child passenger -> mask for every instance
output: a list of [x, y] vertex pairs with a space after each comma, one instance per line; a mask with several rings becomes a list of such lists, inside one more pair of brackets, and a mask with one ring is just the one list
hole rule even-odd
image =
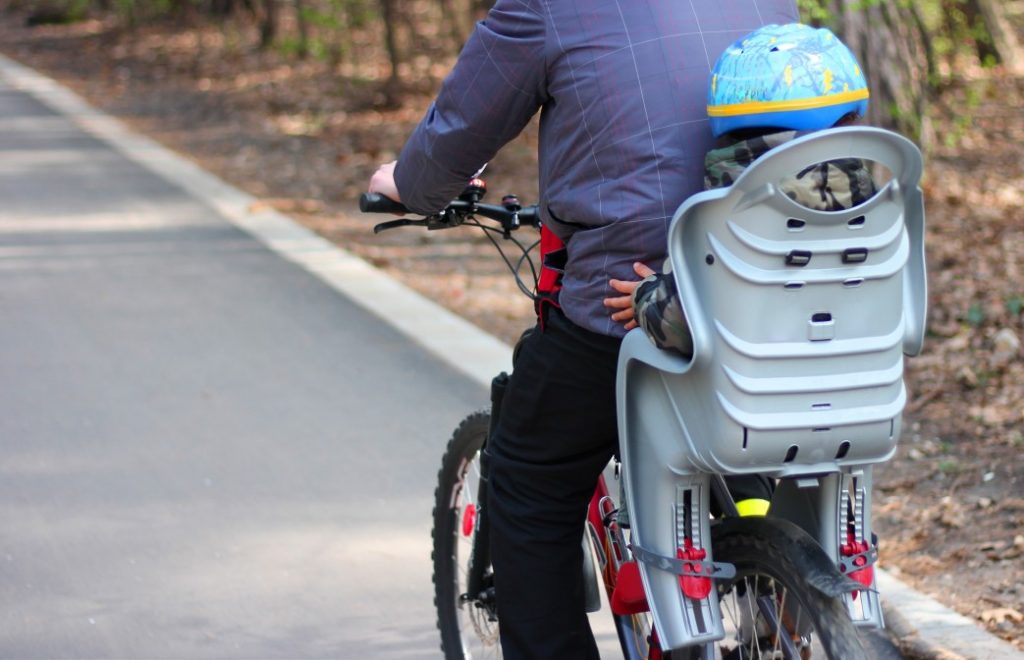
[[[830, 30], [795, 24], [763, 26], [732, 45], [720, 56], [712, 72], [708, 95], [708, 111], [711, 129], [718, 143], [705, 157], [705, 189], [730, 186], [750, 164], [770, 150], [808, 132], [849, 124], [866, 113], [869, 94], [864, 76], [853, 54]], [[692, 357], [692, 339], [683, 314], [669, 260], [660, 274], [640, 262], [633, 266], [642, 281], [610, 280], [610, 286], [622, 296], [607, 298], [604, 305], [620, 310], [612, 314], [612, 319], [623, 322], [627, 330], [639, 325], [659, 348], [676, 352], [686, 357]], [[863, 160], [850, 158], [816, 164], [782, 180], [779, 187], [792, 199], [809, 208], [826, 211], [842, 210], [863, 203], [876, 193], [875, 185]]]

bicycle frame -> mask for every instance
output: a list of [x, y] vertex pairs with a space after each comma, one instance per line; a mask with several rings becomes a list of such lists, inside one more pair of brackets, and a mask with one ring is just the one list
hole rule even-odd
[[[602, 579], [602, 584], [609, 602], [613, 601], [620, 582], [620, 569], [629, 558], [628, 548], [619, 520], [620, 511], [614, 502], [604, 475], [600, 475], [594, 493], [588, 508], [586, 528]], [[615, 613], [613, 609], [616, 631], [626, 660], [646, 660], [660, 656], [654, 631], [649, 629], [637, 629], [642, 623], [633, 616]], [[614, 469], [618, 470], [618, 462], [613, 462]], [[585, 579], [591, 578], [586, 574]]]

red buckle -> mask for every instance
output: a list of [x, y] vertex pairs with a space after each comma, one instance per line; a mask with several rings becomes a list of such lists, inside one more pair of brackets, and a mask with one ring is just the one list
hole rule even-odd
[[[856, 567], [863, 567], [849, 573], [848, 577], [862, 584], [867, 588], [871, 587], [874, 577], [873, 566], [868, 563], [868, 558], [866, 554], [870, 549], [870, 545], [866, 540], [858, 541], [853, 540], [851, 536], [847, 543], [843, 545], [840, 550], [842, 555], [848, 557], [855, 557], [852, 562]], [[854, 593], [855, 599], [858, 593]]]
[[[677, 548], [677, 558], [684, 561], [684, 570], [691, 573], [700, 573], [704, 571], [703, 562], [707, 555], [706, 549], [700, 548], [695, 548], [689, 538], [684, 538], [684, 548]], [[702, 599], [707, 597], [711, 590], [711, 577], [700, 577], [692, 575], [681, 575], [679, 579], [683, 593], [688, 597], [694, 599]]]

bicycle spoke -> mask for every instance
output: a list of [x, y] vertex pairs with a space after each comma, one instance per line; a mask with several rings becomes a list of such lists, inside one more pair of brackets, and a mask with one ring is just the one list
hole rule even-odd
[[[718, 584], [720, 611], [725, 623], [726, 640], [731, 640], [733, 632], [729, 619], [733, 619], [738, 629], [736, 646], [728, 642], [717, 644], [722, 657], [749, 660], [761, 658], [807, 660], [811, 657], [834, 660], [860, 659], [867, 658], [857, 638], [857, 632], [838, 599], [827, 597], [812, 586], [813, 569], [793, 562], [793, 544], [787, 541], [776, 544], [769, 534], [758, 533], [758, 528], [768, 526], [758, 523], [748, 525], [743, 521], [725, 521], [712, 530], [719, 545], [715, 560], [729, 561], [737, 567], [736, 577]], [[750, 536], [762, 536], [760, 544], [750, 543]]]
[[[785, 603], [787, 591], [783, 589], [778, 611], [776, 615], [777, 624], [775, 634], [775, 639], [772, 646], [772, 655], [774, 658], [776, 651], [776, 646], [781, 652], [782, 648], [782, 636], [789, 633], [785, 628], [784, 624], [785, 610]], [[773, 583], [773, 599], [777, 599], [777, 593], [775, 593], [775, 586]]]
[[[798, 650], [799, 655], [802, 660], [807, 660], [810, 656], [810, 649], [809, 640], [805, 640], [805, 638], [802, 634], [801, 620], [803, 615], [803, 607], [797, 607], [797, 614], [793, 632], [800, 637], [800, 647]], [[806, 655], [804, 651], [805, 647], [807, 651]]]
[[724, 598], [720, 599], [721, 606], [724, 611], [724, 618], [732, 622], [735, 629], [733, 634], [738, 647], [742, 646], [742, 641], [741, 637], [742, 631], [740, 619], [738, 599], [734, 589], [724, 596]]
[[757, 576], [755, 576], [753, 589], [752, 591], [748, 579], [745, 579], [746, 590], [746, 594], [751, 624], [750, 637], [751, 644], [749, 653], [749, 657], [753, 658], [755, 649], [757, 650], [757, 657], [760, 658], [760, 650], [757, 643], [757, 619], [754, 611], [752, 594], [756, 595], [757, 591]]

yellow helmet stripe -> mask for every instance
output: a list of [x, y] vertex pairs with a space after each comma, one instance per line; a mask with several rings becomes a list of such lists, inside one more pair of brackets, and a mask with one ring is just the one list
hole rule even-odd
[[733, 104], [716, 106], [707, 105], [707, 114], [712, 117], [721, 117], [813, 109], [868, 99], [869, 95], [868, 88], [847, 91], [810, 98], [775, 101], [751, 101]]

